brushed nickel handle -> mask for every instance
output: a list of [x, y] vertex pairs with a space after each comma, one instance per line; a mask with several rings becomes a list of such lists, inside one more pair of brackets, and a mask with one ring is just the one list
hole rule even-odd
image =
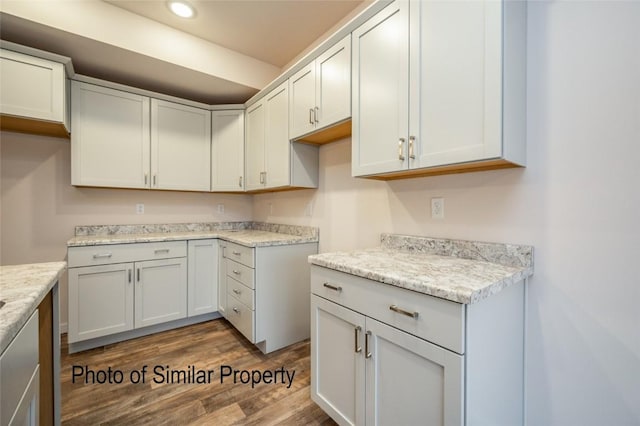
[[130, 268], [128, 271], [128, 283], [131, 283], [132, 281], [132, 271]]
[[112, 257], [112, 253], [110, 252], [106, 253], [97, 253], [93, 255], [93, 259], [106, 258], [110, 258]]
[[362, 347], [359, 344], [359, 334], [362, 329], [360, 326], [356, 326], [354, 330], [355, 338], [354, 349], [356, 353], [360, 353], [362, 351]]
[[324, 287], [335, 291], [340, 292], [342, 291], [342, 287], [340, 286], [336, 286], [332, 285], [327, 282], [326, 281], [323, 285]]
[[157, 186], [157, 175], [154, 174], [153, 177], [153, 186]]
[[408, 311], [398, 307], [397, 305], [391, 305], [389, 308], [390, 310], [415, 319], [419, 317], [419, 313], [414, 311], [415, 312]]
[[315, 109], [311, 108], [309, 110], [309, 120], [310, 124], [314, 125], [314, 117], [313, 119], [314, 110]]
[[231, 271], [234, 273], [232, 274], [239, 275], [241, 274], [241, 271], [235, 270]]
[[235, 313], [239, 315], [240, 313], [240, 312], [237, 307], [233, 307], [232, 309]]
[[170, 251], [170, 249], [158, 249], [154, 250], [155, 255], [156, 254], [165, 253], [169, 253]]
[[314, 119], [315, 123], [318, 123], [319, 121], [318, 117], [319, 115], [319, 107], [316, 106], [314, 109]]
[[403, 154], [403, 147], [405, 142], [405, 138], [399, 138], [398, 147], [398, 159], [402, 161], [406, 160], [405, 159], [405, 157]]
[[144, 185], [147, 185], [148, 179], [148, 175], [146, 172], [144, 175]]
[[241, 252], [237, 251], [232, 251], [232, 254], [238, 256], [242, 255], [241, 254]]
[[137, 268], [137, 282], [140, 282], [140, 268]]
[[260, 184], [264, 184], [265, 183], [264, 179], [265, 181], [264, 176], [264, 172], [260, 172]]
[[241, 291], [237, 289], [233, 289], [232, 291], [237, 295], [240, 295], [242, 292]]
[[409, 158], [411, 159], [415, 159], [414, 147], [415, 141], [415, 136], [410, 136], [409, 139]]
[[367, 331], [365, 335], [365, 358], [371, 358], [372, 354], [369, 350], [369, 338], [372, 334], [371, 331]]
[[239, 187], [243, 187], [242, 186], [243, 177], [241, 176], [239, 176]]

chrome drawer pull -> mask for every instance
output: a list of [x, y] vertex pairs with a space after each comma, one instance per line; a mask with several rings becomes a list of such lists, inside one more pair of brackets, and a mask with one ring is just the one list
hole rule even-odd
[[163, 253], [169, 253], [170, 249], [158, 249], [154, 250], [155, 255], [156, 254]]
[[241, 254], [241, 252], [237, 251], [232, 251], [233, 255], [240, 256]]
[[236, 289], [231, 290], [236, 294], [238, 295], [242, 294], [240, 293], [242, 292]]
[[234, 273], [232, 274], [239, 275], [241, 274], [241, 271], [233, 270], [232, 272]]
[[372, 334], [371, 331], [367, 331], [365, 335], [365, 358], [371, 358], [372, 354], [369, 350], [369, 338]]
[[419, 313], [417, 312], [413, 312], [407, 311], [398, 307], [397, 305], [390, 305], [389, 309], [397, 313], [399, 313], [415, 319], [419, 317]]
[[324, 287], [334, 291], [341, 292], [343, 287], [337, 286], [332, 285], [327, 282], [326, 281], [323, 285]]
[[108, 252], [110, 253], [105, 253], [99, 254], [101, 253], [95, 254], [93, 256], [94, 259], [105, 258], [110, 258], [112, 257], [112, 253]]
[[362, 351], [362, 347], [359, 344], [359, 332], [363, 329], [359, 326], [356, 326], [354, 332], [355, 330], [355, 347], [354, 349], [356, 353], [358, 353]]
[[240, 314], [240, 312], [237, 307], [235, 307], [231, 309], [237, 314]]

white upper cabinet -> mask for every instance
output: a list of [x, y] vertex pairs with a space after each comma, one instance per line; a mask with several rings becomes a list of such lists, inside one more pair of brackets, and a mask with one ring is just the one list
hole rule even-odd
[[70, 128], [69, 123], [67, 93], [67, 82], [64, 64], [4, 49], [0, 49], [0, 112], [3, 116], [2, 129], [67, 137]]
[[349, 35], [326, 51], [305, 67], [289, 78], [290, 108], [289, 135], [291, 139], [296, 139], [320, 129], [336, 124], [348, 119], [351, 115], [351, 36]]
[[132, 188], [149, 188], [150, 156], [150, 136], [149, 127], [150, 105], [149, 98], [126, 92], [80, 82], [72, 81], [72, 116], [73, 130], [71, 140], [72, 168], [71, 179], [73, 185]]
[[151, 99], [151, 188], [156, 189], [210, 191], [211, 169], [211, 111], [156, 99]]
[[211, 167], [211, 190], [216, 192], [229, 191], [235, 192], [244, 190], [244, 110], [231, 110], [227, 111], [212, 111]]
[[299, 187], [312, 188], [317, 187], [318, 177], [318, 147], [310, 145], [289, 142], [289, 107], [288, 82], [284, 82], [257, 102], [249, 107], [246, 112], [246, 139], [245, 146], [246, 168], [246, 190], [249, 191], [291, 187]]
[[395, 1], [353, 32], [353, 155], [352, 174], [356, 176], [379, 175], [390, 178], [406, 175], [421, 175], [520, 166], [525, 165], [525, 106], [526, 2], [470, 1], [442, 2], [409, 2]]

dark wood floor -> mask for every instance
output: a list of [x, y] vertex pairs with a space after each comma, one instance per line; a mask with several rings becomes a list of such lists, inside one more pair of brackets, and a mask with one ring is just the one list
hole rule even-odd
[[[231, 425], [265, 425], [280, 424], [303, 425], [331, 425], [335, 424], [309, 397], [310, 374], [310, 349], [308, 340], [264, 356], [224, 319], [220, 319], [69, 355], [67, 351], [66, 334], [62, 340], [62, 424], [67, 425]], [[290, 388], [280, 384], [258, 384], [252, 389], [250, 384], [232, 383], [232, 376], [220, 383], [220, 368], [224, 364], [238, 370], [276, 370], [282, 367], [296, 372]], [[184, 370], [193, 365], [196, 369], [214, 370], [211, 384], [167, 383], [154, 383], [154, 377], [158, 382], [163, 375], [153, 375], [154, 366], [162, 366], [167, 370]], [[72, 370], [74, 365], [78, 374], [85, 366], [94, 371], [120, 370], [123, 374], [123, 383], [85, 384], [85, 376], [79, 373], [73, 384]], [[145, 364], [148, 369], [144, 383], [131, 383], [131, 371], [142, 369]], [[106, 378], [105, 374], [96, 374], [96, 380]]]

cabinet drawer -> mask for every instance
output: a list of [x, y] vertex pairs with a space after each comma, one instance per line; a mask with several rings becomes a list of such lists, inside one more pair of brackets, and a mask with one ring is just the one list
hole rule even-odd
[[226, 270], [227, 276], [232, 278], [240, 282], [250, 288], [254, 289], [255, 287], [254, 282], [255, 278], [254, 276], [255, 270], [242, 264], [241, 264], [230, 259], [226, 259]]
[[254, 325], [255, 317], [255, 313], [232, 295], [228, 293], [227, 296], [227, 318], [237, 330], [239, 330], [251, 343], [255, 343], [255, 329]]
[[250, 247], [243, 246], [235, 243], [228, 242], [225, 251], [225, 258], [234, 260], [235, 261], [251, 268], [254, 268], [254, 249]]
[[[464, 305], [359, 277], [317, 266], [311, 265], [311, 289], [312, 293], [404, 331], [461, 354], [465, 352], [465, 312]], [[392, 306], [408, 313], [417, 312], [416, 318], [391, 310]]]
[[6, 349], [0, 358], [0, 392], [2, 396], [0, 404], [0, 423], [4, 425], [8, 424], [18, 407], [20, 400], [28, 385], [38, 365], [39, 359], [38, 339], [39, 333], [38, 311], [36, 310]]
[[174, 241], [170, 242], [146, 243], [102, 245], [78, 247], [70, 247], [68, 250], [68, 266], [73, 267], [130, 262], [180, 257], [186, 257], [187, 253], [187, 246], [186, 241]]
[[228, 276], [226, 277], [227, 293], [240, 301], [252, 310], [255, 310], [254, 299], [254, 291], [232, 278]]

